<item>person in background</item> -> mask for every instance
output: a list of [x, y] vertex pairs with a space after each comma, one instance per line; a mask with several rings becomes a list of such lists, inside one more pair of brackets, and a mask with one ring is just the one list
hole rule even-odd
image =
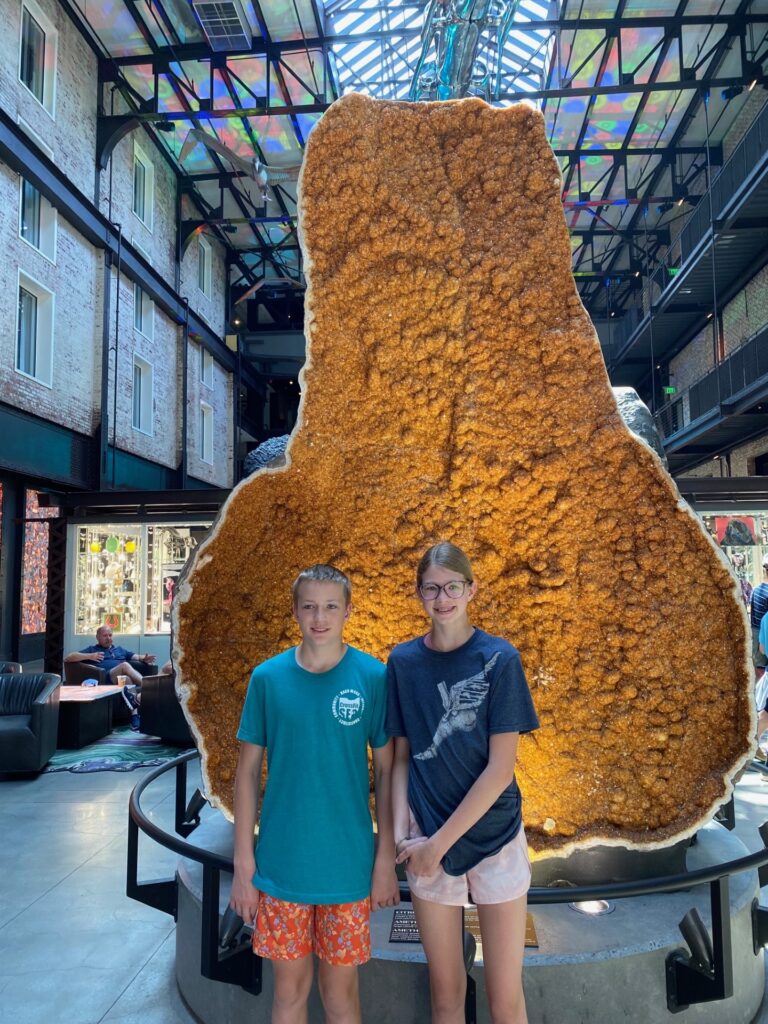
[[145, 669], [156, 662], [155, 656], [150, 654], [139, 655], [120, 646], [113, 645], [113, 632], [110, 626], [102, 625], [96, 631], [96, 644], [65, 656], [64, 663], [82, 662], [106, 670], [113, 684], [117, 684], [119, 675], [127, 676], [131, 685], [123, 688], [123, 697], [131, 712], [131, 727], [135, 732], [140, 728], [139, 709], [141, 694], [140, 690], [143, 674], [140, 667]]
[[429, 971], [433, 1024], [463, 1024], [466, 984], [461, 937], [462, 907], [472, 898], [479, 911], [486, 988], [492, 1024], [527, 1024], [522, 975], [527, 899], [531, 873], [515, 768], [519, 736], [539, 726], [518, 652], [508, 642], [473, 626], [467, 613], [478, 588], [467, 555], [449, 541], [432, 546], [421, 559], [416, 572], [416, 589], [431, 625], [426, 635], [396, 646], [389, 657], [387, 733], [395, 738], [393, 805], [397, 861], [404, 863]]
[[765, 653], [760, 648], [759, 633], [761, 622], [768, 609], [768, 553], [762, 559], [763, 581], [752, 591], [750, 606], [750, 618], [752, 637], [752, 657], [757, 679], [762, 675], [768, 660]]

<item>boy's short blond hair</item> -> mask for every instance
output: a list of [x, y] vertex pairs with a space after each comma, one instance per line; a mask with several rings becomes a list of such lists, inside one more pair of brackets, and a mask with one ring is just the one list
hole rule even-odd
[[345, 574], [335, 567], [327, 564], [319, 563], [302, 570], [292, 584], [292, 599], [294, 608], [298, 601], [299, 589], [301, 584], [308, 581], [338, 584], [342, 586], [344, 593], [345, 607], [351, 603], [351, 581]]

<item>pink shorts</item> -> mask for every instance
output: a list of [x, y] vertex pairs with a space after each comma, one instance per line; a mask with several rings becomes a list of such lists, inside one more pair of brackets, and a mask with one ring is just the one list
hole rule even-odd
[[[436, 873], [428, 876], [416, 876], [408, 872], [406, 863], [406, 874], [412, 895], [423, 900], [448, 905], [462, 906], [470, 902], [481, 905], [502, 903], [517, 899], [527, 893], [530, 886], [531, 870], [525, 833], [522, 824], [517, 835], [495, 855], [485, 858], [465, 874], [458, 876], [448, 875], [441, 866]], [[423, 835], [411, 811], [410, 816], [409, 833], [412, 838]]]

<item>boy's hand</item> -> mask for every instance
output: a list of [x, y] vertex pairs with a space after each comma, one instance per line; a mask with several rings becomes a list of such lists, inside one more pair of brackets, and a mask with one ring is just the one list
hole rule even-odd
[[257, 913], [259, 900], [259, 891], [253, 885], [251, 880], [253, 872], [249, 874], [241, 874], [235, 871], [231, 891], [229, 905], [243, 920], [245, 924], [252, 925]]
[[400, 901], [399, 885], [394, 866], [382, 859], [377, 858], [374, 864], [371, 883], [370, 904], [371, 911], [396, 906]]

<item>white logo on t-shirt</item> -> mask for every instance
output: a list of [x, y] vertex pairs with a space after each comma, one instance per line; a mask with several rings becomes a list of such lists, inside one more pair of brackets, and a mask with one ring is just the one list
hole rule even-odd
[[332, 703], [332, 711], [334, 716], [341, 725], [352, 726], [360, 722], [365, 708], [365, 701], [363, 695], [355, 689], [344, 689], [335, 696]]

